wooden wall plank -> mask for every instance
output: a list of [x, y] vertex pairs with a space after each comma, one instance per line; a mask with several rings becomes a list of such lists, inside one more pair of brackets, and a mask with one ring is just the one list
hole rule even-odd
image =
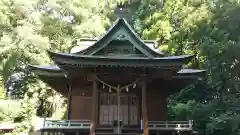
[[[147, 105], [148, 113], [147, 111], [148, 116], [148, 120], [151, 121], [167, 121], [168, 119], [168, 115], [167, 98], [167, 92], [164, 87], [159, 87], [155, 88], [149, 87], [147, 89]], [[158, 108], [160, 109], [155, 109]]]
[[92, 115], [91, 117], [92, 102], [92, 98], [90, 97], [76, 95], [72, 95], [72, 99], [71, 110], [70, 120], [91, 120]]

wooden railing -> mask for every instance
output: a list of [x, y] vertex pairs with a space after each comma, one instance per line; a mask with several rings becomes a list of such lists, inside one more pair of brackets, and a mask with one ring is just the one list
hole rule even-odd
[[62, 129], [89, 129], [90, 127], [90, 121], [86, 120], [44, 120], [43, 129], [57, 129], [55, 128]]
[[[88, 120], [44, 120], [43, 129], [90, 129], [90, 121]], [[192, 125], [193, 125], [191, 120], [189, 121], [150, 121], [148, 122], [149, 130], [192, 130]]]
[[149, 124], [149, 130], [153, 129], [154, 130], [192, 130], [193, 123], [192, 120], [188, 120], [190, 121], [149, 121], [148, 126]]

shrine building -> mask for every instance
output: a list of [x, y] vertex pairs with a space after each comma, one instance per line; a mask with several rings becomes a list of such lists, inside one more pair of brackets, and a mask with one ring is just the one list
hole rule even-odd
[[168, 121], [168, 108], [167, 100], [168, 96], [177, 92], [189, 85], [202, 78], [205, 74], [205, 70], [195, 69], [185, 69], [184, 65], [188, 64], [194, 57], [194, 55], [166, 56], [161, 50], [156, 48], [155, 42], [142, 40], [133, 29], [125, 18], [118, 18], [107, 32], [100, 39], [82, 39], [78, 42], [79, 46], [74, 47], [70, 53], [60, 53], [48, 51], [49, 56], [55, 64], [51, 66], [35, 65], [30, 66], [31, 71], [35, 73], [39, 78], [65, 97], [67, 100], [67, 116], [65, 120], [45, 120], [41, 132], [53, 135], [105, 135], [109, 134], [113, 135], [127, 134], [135, 135], [139, 134], [148, 135], [174, 135], [179, 133], [188, 134], [193, 134], [193, 124], [192, 120], [180, 121]]

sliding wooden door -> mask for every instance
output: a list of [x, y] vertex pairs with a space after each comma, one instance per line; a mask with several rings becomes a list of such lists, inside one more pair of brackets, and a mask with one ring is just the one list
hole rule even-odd
[[138, 101], [137, 96], [133, 94], [121, 94], [120, 97], [120, 101], [119, 114], [118, 111], [118, 95], [115, 93], [101, 93], [100, 95], [99, 120], [99, 124], [102, 125], [111, 125], [113, 121], [118, 119], [118, 118], [123, 121], [124, 125], [130, 125], [128, 126], [138, 125], [139, 123], [139, 122]]

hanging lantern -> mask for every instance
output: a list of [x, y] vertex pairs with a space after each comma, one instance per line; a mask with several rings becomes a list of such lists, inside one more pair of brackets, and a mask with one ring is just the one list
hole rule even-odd
[[136, 84], [135, 85], [134, 83], [133, 88], [136, 88]]
[[102, 88], [105, 89], [105, 86], [104, 83]]
[[126, 91], [127, 92], [129, 92], [129, 88], [127, 86]]

